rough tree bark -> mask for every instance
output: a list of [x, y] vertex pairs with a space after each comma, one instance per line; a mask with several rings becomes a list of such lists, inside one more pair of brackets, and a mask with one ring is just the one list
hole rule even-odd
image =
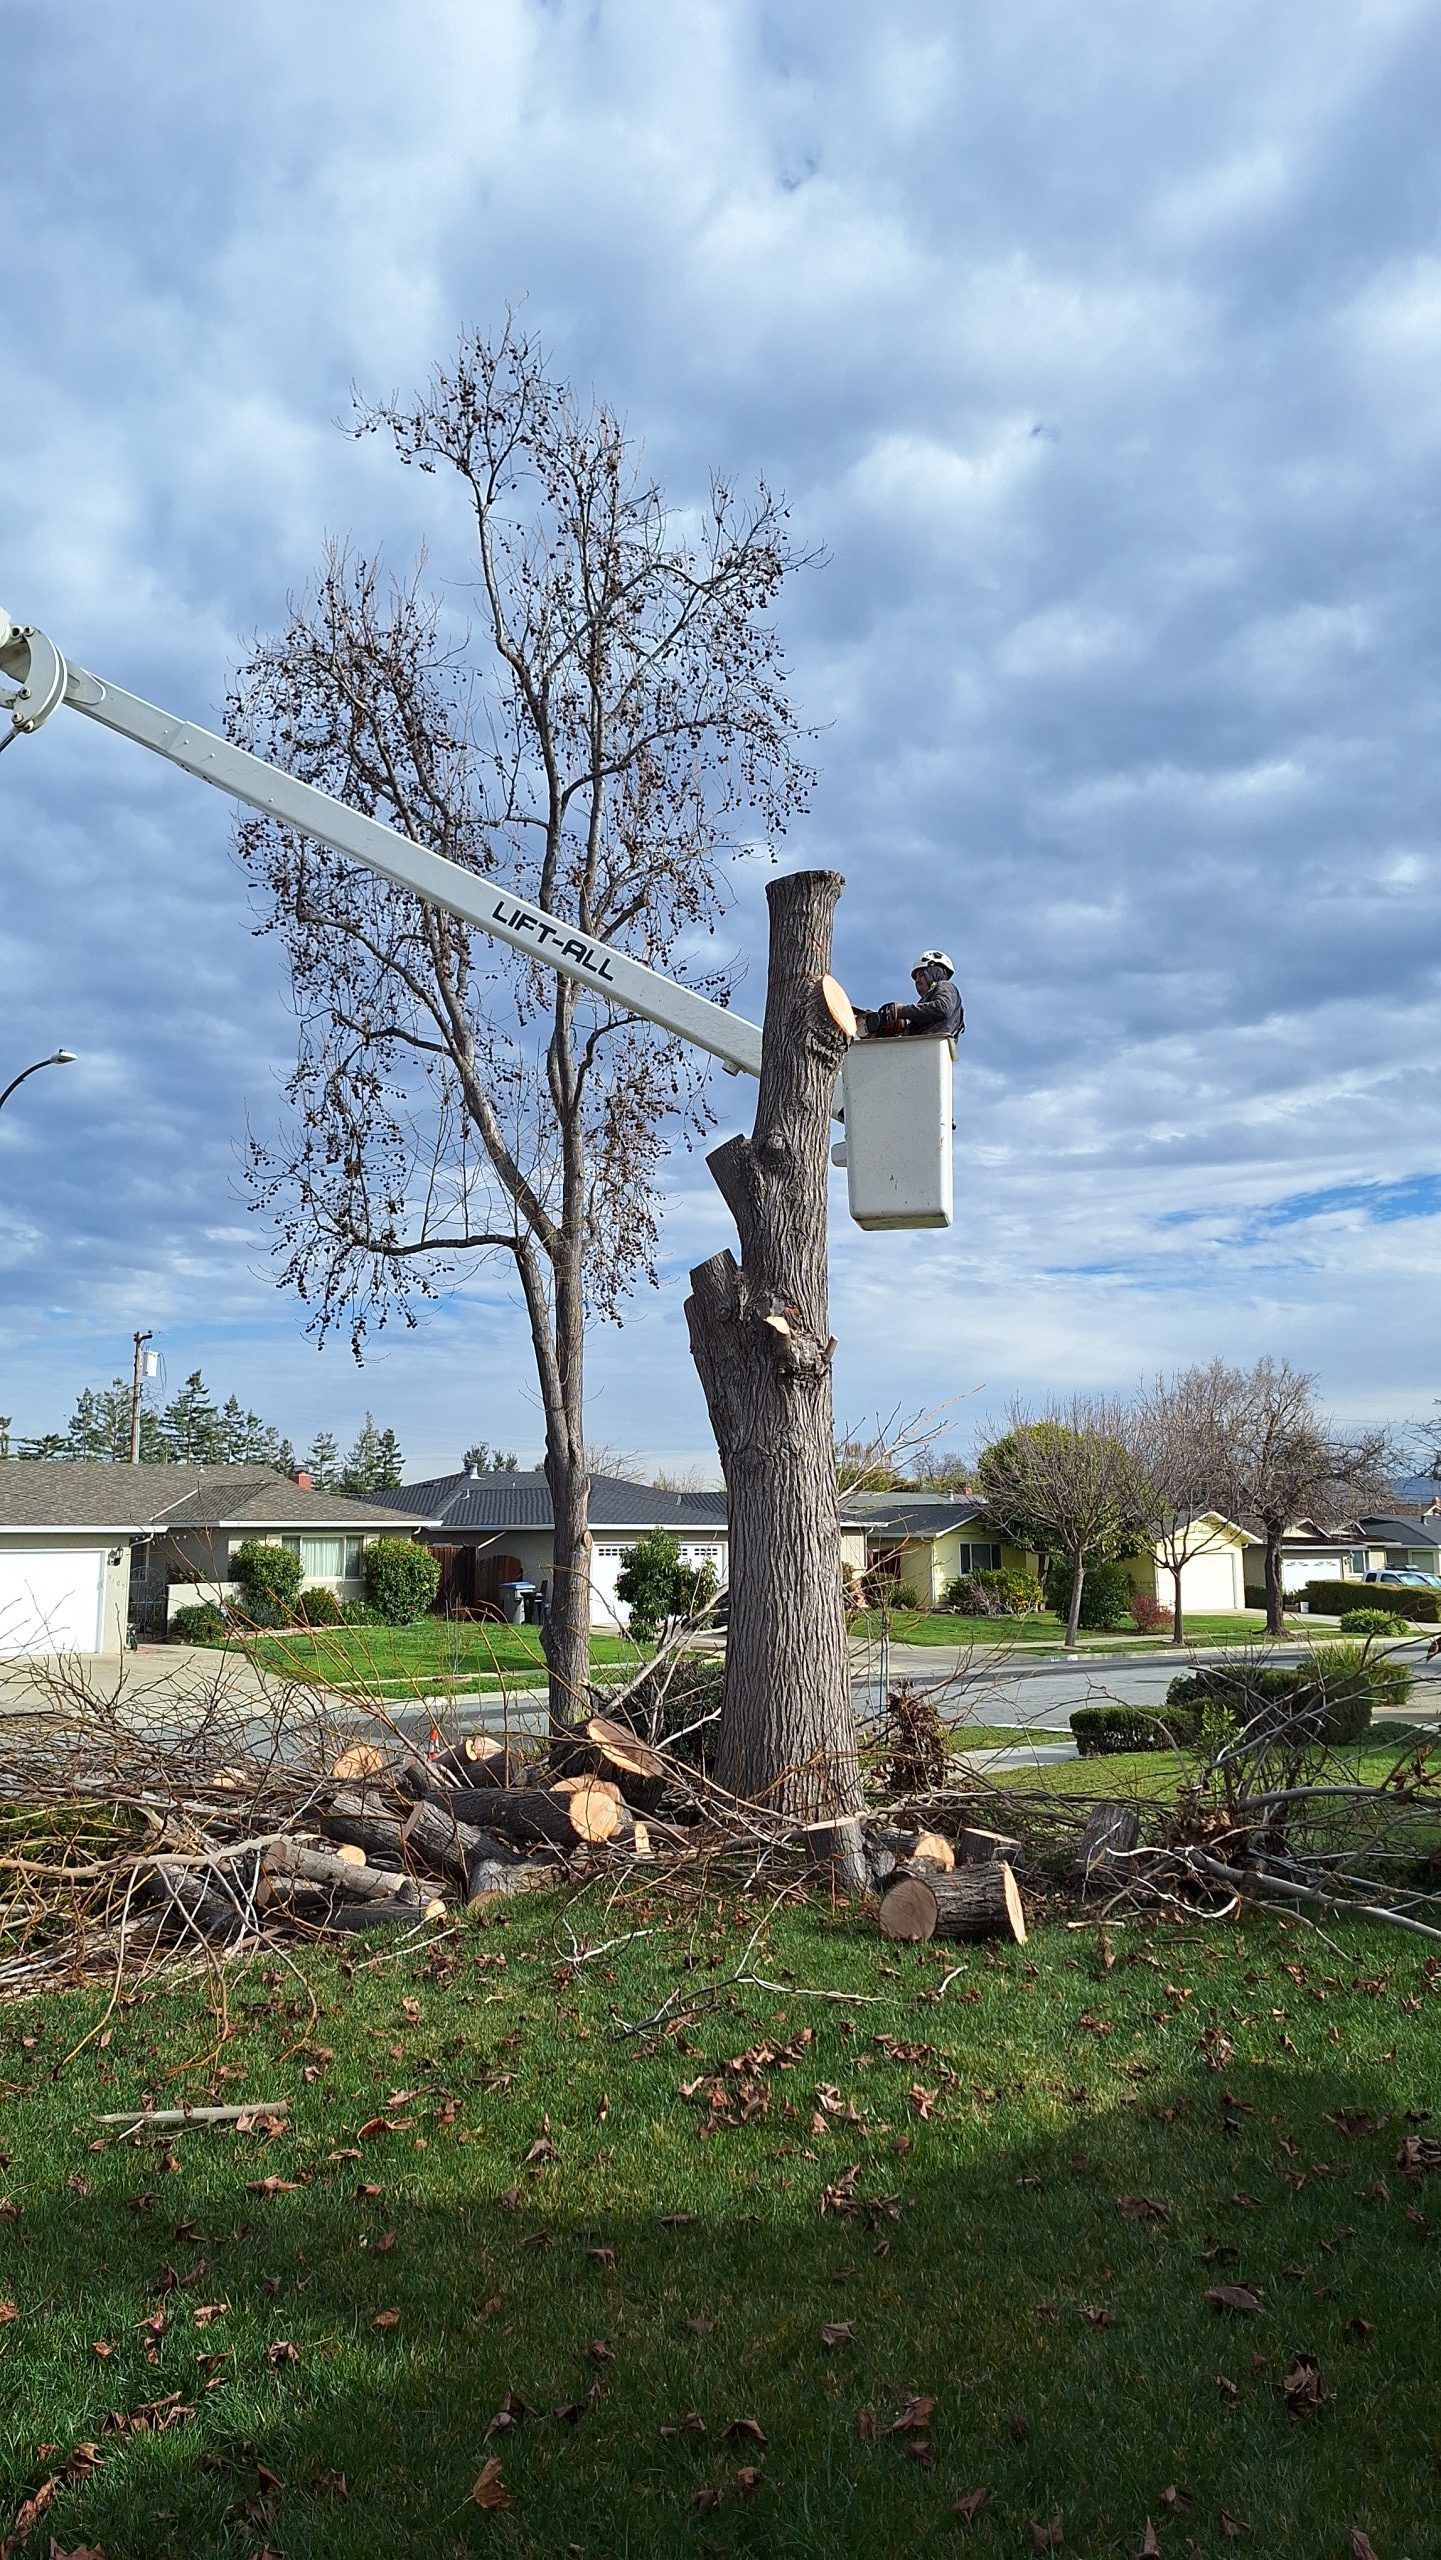
[[737, 1224], [742, 1257], [724, 1251], [692, 1271], [686, 1313], [693, 1355], [704, 1391], [727, 1485], [730, 1541], [726, 1676], [718, 1739], [717, 1776], [738, 1795], [806, 1819], [851, 1815], [860, 1799], [842, 1596], [827, 1300], [826, 1195], [832, 1087], [848, 1043], [843, 998], [833, 1013], [826, 988], [833, 916], [843, 883], [836, 874], [810, 871], [770, 883], [770, 956], [759, 1097], [752, 1137], [731, 1139], [708, 1156], [709, 1167]]

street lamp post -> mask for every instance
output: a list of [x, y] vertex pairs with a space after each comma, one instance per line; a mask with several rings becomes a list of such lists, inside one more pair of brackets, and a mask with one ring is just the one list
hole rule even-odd
[[0, 1106], [1, 1108], [22, 1082], [45, 1067], [75, 1062], [76, 1053], [62, 1048], [44, 1058], [36, 1061], [16, 1075], [0, 1092]]

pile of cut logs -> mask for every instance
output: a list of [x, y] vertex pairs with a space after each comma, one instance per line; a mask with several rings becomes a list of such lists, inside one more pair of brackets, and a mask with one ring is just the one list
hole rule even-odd
[[1023, 1945], [1027, 1938], [1026, 1919], [1013, 1868], [1021, 1853], [1020, 1841], [992, 1830], [963, 1826], [951, 1837], [937, 1830], [872, 1830], [864, 1843], [869, 1870], [880, 1896], [878, 1918], [881, 1936], [895, 1942], [912, 1943], [933, 1939], [964, 1941], [999, 1938]]
[[267, 1908], [284, 1906], [312, 1925], [343, 1929], [440, 1916], [450, 1899], [472, 1904], [548, 1886], [613, 1859], [642, 1860], [686, 1847], [696, 1810], [671, 1787], [661, 1757], [623, 1724], [597, 1715], [550, 1742], [541, 1758], [528, 1757], [494, 1737], [477, 1732], [434, 1758], [388, 1754], [367, 1741], [342, 1753], [309, 1819], [319, 1844], [299, 1838], [278, 1840], [262, 1853], [260, 1898]]

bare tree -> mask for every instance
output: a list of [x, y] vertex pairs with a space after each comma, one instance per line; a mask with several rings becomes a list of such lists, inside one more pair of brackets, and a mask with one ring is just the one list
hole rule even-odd
[[1008, 1432], [979, 1453], [975, 1471], [977, 1492], [1005, 1538], [1063, 1562], [1071, 1572], [1065, 1643], [1075, 1644], [1087, 1563], [1129, 1548], [1153, 1532], [1160, 1506], [1131, 1442], [1131, 1417], [1126, 1407], [1114, 1399], [1075, 1396], [1033, 1418], [1020, 1406], [1010, 1408]]
[[1213, 1541], [1209, 1514], [1224, 1508], [1228, 1480], [1226, 1450], [1232, 1374], [1218, 1361], [1180, 1371], [1168, 1379], [1157, 1376], [1137, 1400], [1131, 1426], [1133, 1443], [1148, 1479], [1161, 1500], [1155, 1528], [1155, 1543], [1172, 1583], [1172, 1642], [1179, 1647], [1184, 1642], [1182, 1579], [1185, 1565]]
[[[469, 514], [477, 622], [467, 630], [444, 592], [385, 580], [376, 559], [336, 548], [278, 636], [257, 645], [229, 707], [234, 737], [466, 867], [496, 875], [577, 929], [686, 976], [686, 940], [714, 929], [733, 814], [745, 806], [747, 838], [775, 840], [808, 791], [779, 643], [766, 616], [797, 558], [781, 507], [764, 487], [743, 502], [719, 481], [693, 516], [674, 518], [613, 413], [550, 379], [539, 348], [510, 325], [494, 343], [471, 335], [413, 403], [358, 407], [356, 433], [388, 436], [403, 463], [446, 476]], [[573, 1713], [588, 1681], [589, 1543], [583, 1388], [586, 1317], [614, 1317], [641, 1275], [654, 1279], [658, 1167], [678, 1114], [700, 1128], [699, 1066], [682, 1046], [263, 817], [241, 825], [238, 848], [285, 954], [300, 1031], [287, 1135], [250, 1153], [256, 1196], [277, 1220], [281, 1278], [309, 1303], [317, 1332], [347, 1326], [358, 1357], [370, 1328], [417, 1309], [479, 1254], [509, 1257], [525, 1309], [540, 1394], [554, 1529], [552, 1603], [545, 1634], [553, 1719]]]
[[1302, 1517], [1316, 1517], [1329, 1527], [1389, 1497], [1387, 1478], [1394, 1458], [1387, 1435], [1377, 1429], [1348, 1437], [1337, 1432], [1317, 1407], [1315, 1378], [1266, 1355], [1248, 1371], [1217, 1369], [1215, 1385], [1219, 1488], [1230, 1516], [1258, 1528], [1264, 1540], [1267, 1632], [1276, 1637], [1284, 1631], [1283, 1537], [1288, 1527]]

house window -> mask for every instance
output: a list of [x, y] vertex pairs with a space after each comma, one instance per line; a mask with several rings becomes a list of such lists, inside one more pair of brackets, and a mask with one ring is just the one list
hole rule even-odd
[[958, 1546], [958, 1573], [964, 1574], [1001, 1569], [1001, 1548], [998, 1543], [959, 1541]]
[[358, 1578], [360, 1574], [363, 1541], [360, 1537], [322, 1536], [301, 1536], [299, 1544], [303, 1572], [307, 1579], [337, 1580]]

